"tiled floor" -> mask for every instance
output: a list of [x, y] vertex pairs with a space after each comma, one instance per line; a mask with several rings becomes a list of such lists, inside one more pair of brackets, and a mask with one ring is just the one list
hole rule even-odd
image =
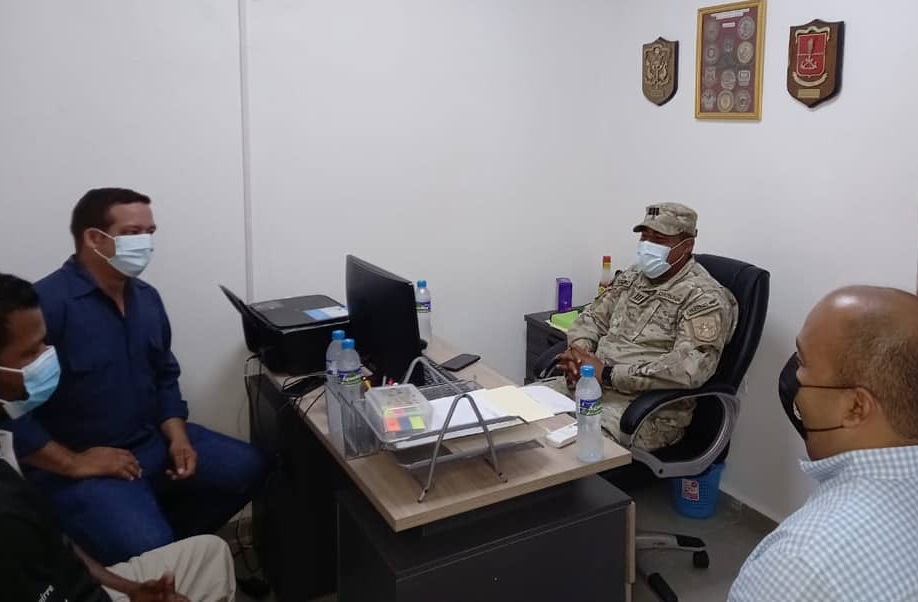
[[[668, 483], [661, 482], [648, 489], [631, 492], [636, 501], [638, 529], [671, 532], [699, 537], [706, 542], [711, 566], [707, 569], [693, 569], [691, 553], [674, 551], [649, 551], [640, 553], [639, 557], [648, 571], [660, 573], [679, 597], [680, 602], [713, 602], [725, 600], [731, 584], [745, 559], [761, 539], [773, 528], [774, 524], [747, 508], [743, 508], [722, 494], [715, 517], [699, 520], [684, 517], [673, 511]], [[639, 579], [634, 590], [634, 602], [655, 602], [657, 596]]]
[[[722, 496], [715, 516], [705, 520], [690, 519], [677, 514], [672, 508], [669, 488], [664, 481], [631, 493], [637, 503], [637, 526], [639, 530], [670, 531], [702, 538], [707, 543], [711, 566], [705, 570], [693, 568], [691, 554], [672, 551], [644, 551], [638, 556], [648, 571], [659, 572], [678, 595], [681, 602], [715, 602], [725, 600], [730, 586], [744, 560], [756, 545], [774, 525], [750, 510], [731, 503], [729, 499]], [[658, 598], [639, 578], [634, 590], [634, 602], [655, 602]], [[334, 596], [327, 596], [315, 602], [335, 602]], [[238, 602], [252, 602], [247, 596], [238, 595]], [[239, 575], [245, 575], [244, 568], [240, 565]], [[275, 602], [272, 595], [263, 602]]]

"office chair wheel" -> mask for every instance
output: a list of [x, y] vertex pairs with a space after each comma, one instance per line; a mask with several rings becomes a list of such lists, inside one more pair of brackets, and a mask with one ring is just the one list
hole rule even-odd
[[708, 554], [706, 551], [698, 551], [693, 553], [693, 567], [701, 569], [708, 569], [710, 562]]

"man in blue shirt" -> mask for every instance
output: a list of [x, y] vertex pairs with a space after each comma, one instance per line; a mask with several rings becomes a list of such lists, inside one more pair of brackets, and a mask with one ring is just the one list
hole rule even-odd
[[730, 602], [861, 602], [869, 600], [888, 602], [918, 600], [918, 549], [913, 540], [918, 528], [918, 318], [918, 297], [904, 291], [871, 287], [849, 287], [834, 292], [817, 304], [807, 318], [797, 340], [797, 353], [790, 359], [779, 377], [779, 396], [790, 421], [805, 440], [809, 460], [801, 461], [802, 469], [819, 483], [807, 502], [763, 540], [746, 561], [729, 593]]
[[184, 537], [216, 531], [249, 501], [264, 480], [267, 463], [256, 450], [244, 443], [188, 422], [188, 407], [179, 390], [179, 365], [172, 352], [170, 324], [160, 296], [152, 286], [138, 279], [153, 253], [152, 237], [156, 228], [148, 197], [126, 189], [98, 189], [89, 191], [74, 207], [71, 225], [77, 251], [62, 267], [36, 284], [51, 344], [56, 347], [61, 366], [60, 386], [48, 402], [30, 414], [5, 426], [14, 433], [17, 455], [25, 462], [27, 476], [47, 495], [66, 532], [91, 555], [104, 564], [113, 564]]

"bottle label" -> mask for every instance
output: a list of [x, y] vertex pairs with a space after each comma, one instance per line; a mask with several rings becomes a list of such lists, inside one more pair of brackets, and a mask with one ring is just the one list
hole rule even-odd
[[585, 416], [593, 416], [600, 415], [602, 411], [601, 398], [590, 400], [582, 398], [579, 402], [579, 414]]
[[431, 313], [431, 301], [423, 301], [425, 302], [417, 301], [416, 306], [417, 313]]
[[338, 380], [340, 384], [345, 385], [359, 385], [361, 381], [360, 373], [359, 368], [357, 370], [345, 371], [338, 371]]

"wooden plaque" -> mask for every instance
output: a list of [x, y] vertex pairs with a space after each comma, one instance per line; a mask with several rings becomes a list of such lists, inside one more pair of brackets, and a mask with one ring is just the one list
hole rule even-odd
[[791, 96], [809, 107], [813, 107], [833, 97], [840, 91], [844, 34], [844, 22], [827, 22], [817, 19], [803, 25], [790, 27], [790, 32], [787, 89]]
[[678, 82], [677, 74], [678, 64], [678, 41], [669, 41], [659, 36], [655, 41], [642, 45], [642, 88], [644, 96], [650, 101], [659, 106], [664, 104], [672, 98], [677, 90]]

